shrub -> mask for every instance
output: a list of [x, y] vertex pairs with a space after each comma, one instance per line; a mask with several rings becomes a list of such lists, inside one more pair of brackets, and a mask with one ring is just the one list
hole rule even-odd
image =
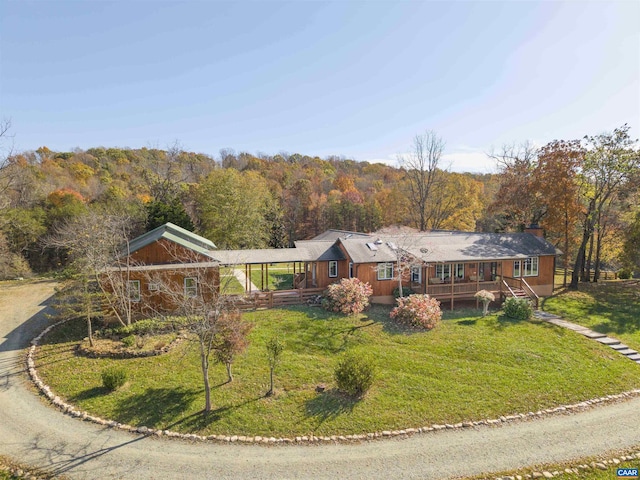
[[125, 347], [130, 348], [136, 343], [136, 336], [134, 335], [128, 335], [121, 340]]
[[362, 312], [365, 308], [369, 306], [369, 298], [373, 292], [372, 288], [369, 283], [365, 283], [356, 278], [348, 279], [344, 278], [338, 283], [330, 285], [325, 293], [325, 297], [322, 302], [322, 306], [327, 310], [340, 313], [347, 315], [356, 314]]
[[619, 270], [617, 274], [619, 279], [623, 279], [626, 280], [631, 278], [632, 276], [632, 271], [628, 268], [623, 268]]
[[337, 362], [334, 372], [334, 376], [338, 389], [343, 392], [355, 397], [361, 397], [366, 393], [373, 383], [375, 376], [375, 367], [373, 362], [369, 357], [355, 354], [347, 354]]
[[109, 390], [114, 391], [120, 387], [126, 382], [127, 376], [126, 370], [122, 368], [118, 367], [110, 367], [101, 372], [103, 386]]
[[[403, 285], [402, 290], [402, 296], [405, 297], [412, 295], [414, 292], [408, 287], [404, 287]], [[393, 295], [396, 299], [400, 297], [400, 290], [397, 286], [393, 291]]]
[[427, 329], [432, 329], [438, 324], [442, 316], [442, 312], [440, 308], [440, 302], [434, 298], [421, 294], [417, 294], [404, 298], [400, 298], [396, 299], [397, 305], [390, 313], [390, 317], [400, 323], [416, 327], [421, 327]]
[[533, 308], [531, 304], [527, 299], [521, 298], [508, 297], [505, 301], [503, 307], [504, 314], [508, 317], [513, 319], [520, 320], [526, 320], [532, 317], [533, 312]]

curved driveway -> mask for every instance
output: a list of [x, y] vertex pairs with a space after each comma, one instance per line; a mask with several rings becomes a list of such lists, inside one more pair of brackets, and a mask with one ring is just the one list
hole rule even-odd
[[53, 291], [53, 284], [40, 283], [35, 285], [0, 287], [0, 452], [22, 462], [77, 479], [120, 478], [135, 479], [194, 478], [255, 478], [266, 479], [299, 478], [435, 478], [439, 479], [509, 469], [546, 462], [555, 462], [640, 445], [640, 397], [571, 415], [555, 416], [528, 422], [513, 422], [499, 426], [443, 431], [403, 438], [349, 445], [261, 446], [193, 443], [134, 435], [73, 419], [46, 405], [33, 392], [24, 374], [24, 347], [47, 322], [43, 314], [47, 300]]

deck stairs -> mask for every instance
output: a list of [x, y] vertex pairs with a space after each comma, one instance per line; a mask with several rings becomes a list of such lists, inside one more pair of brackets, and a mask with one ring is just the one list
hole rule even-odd
[[508, 285], [510, 284], [503, 279], [503, 285], [506, 289], [503, 292], [503, 300], [509, 297], [513, 297], [519, 299], [525, 299], [529, 301], [536, 310], [539, 305], [539, 298], [531, 288], [525, 281], [521, 281], [521, 286]]

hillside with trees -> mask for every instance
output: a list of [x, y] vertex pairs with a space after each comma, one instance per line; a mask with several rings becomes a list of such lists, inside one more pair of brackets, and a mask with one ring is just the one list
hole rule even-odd
[[[389, 225], [408, 225], [416, 228], [491, 231], [518, 231], [530, 223], [540, 223], [550, 240], [568, 254], [563, 261], [588, 279], [588, 271], [603, 268], [638, 268], [639, 191], [640, 187], [638, 145], [628, 137], [628, 127], [579, 141], [556, 141], [538, 149], [526, 144], [520, 147], [506, 147], [494, 154], [500, 173], [483, 175], [454, 173], [443, 169], [441, 159], [444, 143], [433, 131], [416, 137], [410, 154], [403, 157], [399, 167], [356, 161], [340, 157], [319, 158], [298, 154], [256, 155], [224, 149], [216, 156], [186, 151], [177, 145], [165, 149], [93, 148], [60, 153], [43, 146], [34, 151], [4, 152], [0, 160], [0, 277], [7, 278], [60, 269], [67, 265], [70, 257], [62, 248], [51, 249], [46, 240], [75, 219], [89, 214], [120, 215], [129, 219], [128, 235], [136, 236], [168, 221], [208, 237], [220, 248], [289, 247], [297, 240], [311, 238], [329, 228], [369, 232]], [[3, 139], [6, 147], [9, 124], [4, 124]]]

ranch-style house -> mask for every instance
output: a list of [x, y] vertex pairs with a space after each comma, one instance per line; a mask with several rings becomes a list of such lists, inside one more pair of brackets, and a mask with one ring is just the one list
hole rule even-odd
[[[167, 223], [131, 241], [125, 258], [131, 300], [138, 304], [138, 309], [168, 307], [168, 303], [156, 278], [164, 278], [176, 284], [181, 284], [186, 296], [197, 295], [201, 288], [198, 283], [220, 286], [220, 268], [237, 269], [244, 273], [246, 297], [253, 306], [262, 307], [306, 302], [310, 298], [319, 294], [329, 285], [343, 278], [357, 278], [373, 286], [373, 303], [394, 303], [393, 291], [398, 287], [398, 276], [402, 277], [402, 285], [414, 292], [429, 294], [452, 308], [458, 300], [474, 300], [474, 294], [480, 290], [489, 290], [502, 299], [508, 296], [527, 297], [537, 304], [539, 297], [551, 295], [554, 287], [555, 259], [560, 252], [543, 237], [543, 230], [534, 224], [522, 233], [493, 233], [450, 231], [433, 231], [421, 232], [400, 228], [385, 229], [372, 233], [329, 230], [310, 240], [297, 241], [294, 248], [234, 250], [218, 250], [211, 241], [172, 224]], [[291, 290], [263, 291], [269, 268], [279, 264], [286, 264], [293, 272]], [[260, 270], [261, 284], [253, 291], [250, 279], [257, 277], [255, 270]]]

